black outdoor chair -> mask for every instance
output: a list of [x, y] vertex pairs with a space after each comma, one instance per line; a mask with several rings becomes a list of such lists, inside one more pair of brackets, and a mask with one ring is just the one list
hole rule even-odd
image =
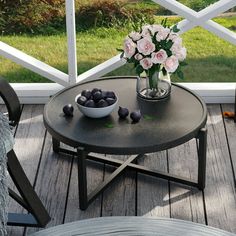
[[[10, 175], [15, 185], [21, 196], [9, 188], [9, 195], [24, 208], [29, 212], [29, 214], [17, 213], [8, 213], [8, 220], [7, 224], [13, 226], [43, 227], [50, 221], [50, 217], [48, 213], [34, 190], [18, 160], [16, 155], [13, 149], [7, 153], [8, 160], [7, 163], [9, 175]], [[21, 108], [19, 100], [14, 90], [7, 81], [0, 77], [0, 96], [3, 100], [6, 105], [8, 111], [9, 123], [13, 128], [19, 123], [21, 112]]]

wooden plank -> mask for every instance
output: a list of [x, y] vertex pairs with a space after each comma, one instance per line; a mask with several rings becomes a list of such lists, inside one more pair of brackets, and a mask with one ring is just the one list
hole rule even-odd
[[206, 187], [204, 192], [205, 196], [205, 203], [206, 207], [208, 224], [211, 226], [226, 230], [232, 232], [236, 233], [236, 200], [235, 202], [236, 196], [235, 189], [232, 170], [227, 142], [222, 117], [221, 110], [219, 105], [209, 105], [208, 108], [209, 115], [208, 118], [208, 143], [207, 160], [207, 164]]
[[[228, 142], [230, 153], [232, 163], [232, 167], [234, 171], [234, 176], [235, 182], [236, 184], [236, 177], [235, 179], [236, 169], [236, 147], [235, 143], [236, 139], [236, 124], [235, 124], [233, 119], [229, 119], [225, 118], [224, 121], [226, 132], [226, 134]], [[222, 106], [222, 110], [223, 112], [226, 111], [234, 112], [234, 104], [225, 104], [223, 105]]]
[[[73, 158], [69, 155], [59, 154], [54, 153], [52, 149], [52, 145], [51, 136], [47, 134], [43, 151], [42, 158], [36, 183], [35, 189], [47, 210], [48, 210], [49, 214], [52, 218], [47, 227], [51, 227], [63, 223], [64, 214], [66, 202], [69, 180], [71, 172]], [[27, 233], [29, 234], [38, 230], [34, 228], [27, 228]]]
[[[166, 217], [170, 217], [169, 198], [169, 192], [168, 181], [148, 176], [142, 174], [138, 174], [137, 183], [137, 216], [153, 216]], [[166, 151], [162, 151], [164, 152], [153, 153], [146, 156], [138, 161], [138, 164], [157, 170], [167, 172], [167, 160]]]
[[[45, 129], [43, 123], [43, 119], [42, 115], [43, 111], [43, 105], [38, 106], [32, 105], [24, 105], [20, 121], [16, 131], [14, 149], [21, 164], [27, 176], [32, 184], [34, 184], [38, 167], [45, 134]], [[20, 213], [24, 211], [15, 201], [11, 199], [9, 206], [9, 211], [11, 212]], [[23, 227], [8, 227], [8, 235], [23, 235]], [[11, 181], [10, 186], [15, 190]]]
[[[77, 160], [75, 159], [73, 166], [70, 184], [68, 199], [65, 217], [65, 222], [70, 222], [89, 218], [100, 217], [101, 213], [101, 198], [102, 200], [101, 194], [85, 211], [81, 211], [79, 208], [79, 202], [78, 181], [78, 175]], [[104, 164], [100, 164], [95, 162], [89, 161], [87, 163], [87, 175], [88, 193], [89, 193], [93, 190], [103, 181], [104, 175]]]
[[[102, 216], [134, 216], [136, 213], [136, 173], [133, 171], [125, 171], [122, 176], [118, 177], [111, 186], [106, 189], [103, 194], [102, 211]], [[115, 168], [108, 165], [106, 165], [105, 170], [105, 175], [104, 179], [110, 175], [115, 169]], [[126, 160], [128, 156], [113, 156], [115, 155], [111, 156], [110, 157], [121, 160]]]
[[[170, 185], [170, 197], [171, 217], [200, 223], [205, 224], [204, 209], [204, 205], [202, 192], [195, 188], [182, 185], [171, 182]], [[193, 140], [175, 148], [168, 150], [168, 155], [169, 171], [170, 173], [185, 177], [195, 181], [197, 180], [198, 163], [197, 148], [195, 138]]]

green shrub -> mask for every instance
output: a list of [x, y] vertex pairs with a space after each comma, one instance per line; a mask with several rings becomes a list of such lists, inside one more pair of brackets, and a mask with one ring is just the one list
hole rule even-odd
[[136, 4], [128, 4], [124, 1], [110, 0], [100, 0], [96, 1], [91, 1], [86, 4], [79, 6], [76, 12], [76, 22], [78, 27], [84, 29], [95, 27], [107, 27], [122, 26], [132, 24], [132, 22], [136, 24], [145, 23], [153, 23], [154, 21], [155, 8], [144, 8], [140, 7]]
[[[150, 0], [76, 0], [76, 20], [77, 30], [86, 30], [92, 27], [125, 27], [129, 29], [131, 27], [140, 27], [140, 25], [148, 23], [154, 23], [154, 15], [170, 15], [173, 13]], [[59, 32], [65, 32], [65, 0], [0, 0], [0, 34], [17, 34], [22, 33], [45, 34], [55, 34]], [[217, 1], [218, 0], [177, 0], [193, 9], [198, 11]]]
[[191, 1], [187, 0], [180, 0], [178, 1], [184, 4], [192, 9], [196, 11], [199, 11], [203, 9], [211, 4], [212, 4], [218, 1], [219, 0], [193, 0]]
[[0, 24], [0, 31], [6, 31], [10, 33], [32, 32], [40, 30], [40, 29], [49, 27], [54, 24], [54, 22], [60, 21], [60, 19], [64, 17], [65, 13], [64, 0], [33, 0], [19, 1], [21, 0], [7, 1], [5, 0], [5, 2], [1, 2], [1, 6], [0, 8], [2, 13], [3, 25]]

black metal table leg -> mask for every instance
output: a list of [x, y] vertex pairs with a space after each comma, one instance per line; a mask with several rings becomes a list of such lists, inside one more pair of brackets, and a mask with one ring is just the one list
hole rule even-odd
[[86, 173], [87, 175], [86, 164], [86, 154], [84, 150], [84, 149], [79, 147], [77, 150], [78, 156], [78, 174], [79, 192], [79, 202], [81, 211], [86, 209], [88, 205], [87, 194], [87, 178]]
[[59, 141], [53, 137], [52, 138], [53, 151], [57, 153], [58, 153], [60, 149], [60, 141]]
[[206, 168], [206, 161], [207, 143], [207, 130], [208, 129], [204, 128], [199, 131], [199, 137], [198, 135], [199, 141], [198, 159], [198, 188], [202, 190], [205, 188], [205, 184]]

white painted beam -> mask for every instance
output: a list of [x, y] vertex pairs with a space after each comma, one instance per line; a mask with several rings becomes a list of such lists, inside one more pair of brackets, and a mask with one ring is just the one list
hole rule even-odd
[[222, 38], [227, 41], [235, 45], [236, 45], [236, 33], [228, 29], [213, 21], [208, 21], [202, 25], [202, 27], [218, 36], [218, 37]]
[[85, 81], [93, 80], [102, 76], [120, 67], [126, 63], [126, 60], [120, 58], [120, 54], [98, 65], [82, 74], [77, 77], [77, 83], [79, 83]]
[[179, 30], [179, 34], [182, 34], [188, 31], [197, 26], [197, 24], [193, 22], [188, 21], [190, 20], [185, 19], [181, 21], [180, 21], [177, 26], [180, 31]]
[[235, 0], [221, 0], [219, 1], [218, 1], [213, 4], [212, 4], [198, 12], [198, 19], [201, 19], [201, 22], [198, 23], [205, 22], [211, 19], [228, 10], [234, 7], [236, 4]]
[[66, 21], [67, 37], [68, 57], [68, 66], [69, 78], [69, 82], [70, 84], [74, 84], [76, 83], [77, 75], [77, 61], [76, 42], [76, 35], [75, 16], [75, 5], [74, 0], [66, 0]]
[[38, 74], [60, 84], [64, 86], [68, 86], [68, 75], [51, 66], [48, 65], [26, 54], [21, 51], [10, 46], [0, 41], [0, 55], [5, 57], [9, 59]]

